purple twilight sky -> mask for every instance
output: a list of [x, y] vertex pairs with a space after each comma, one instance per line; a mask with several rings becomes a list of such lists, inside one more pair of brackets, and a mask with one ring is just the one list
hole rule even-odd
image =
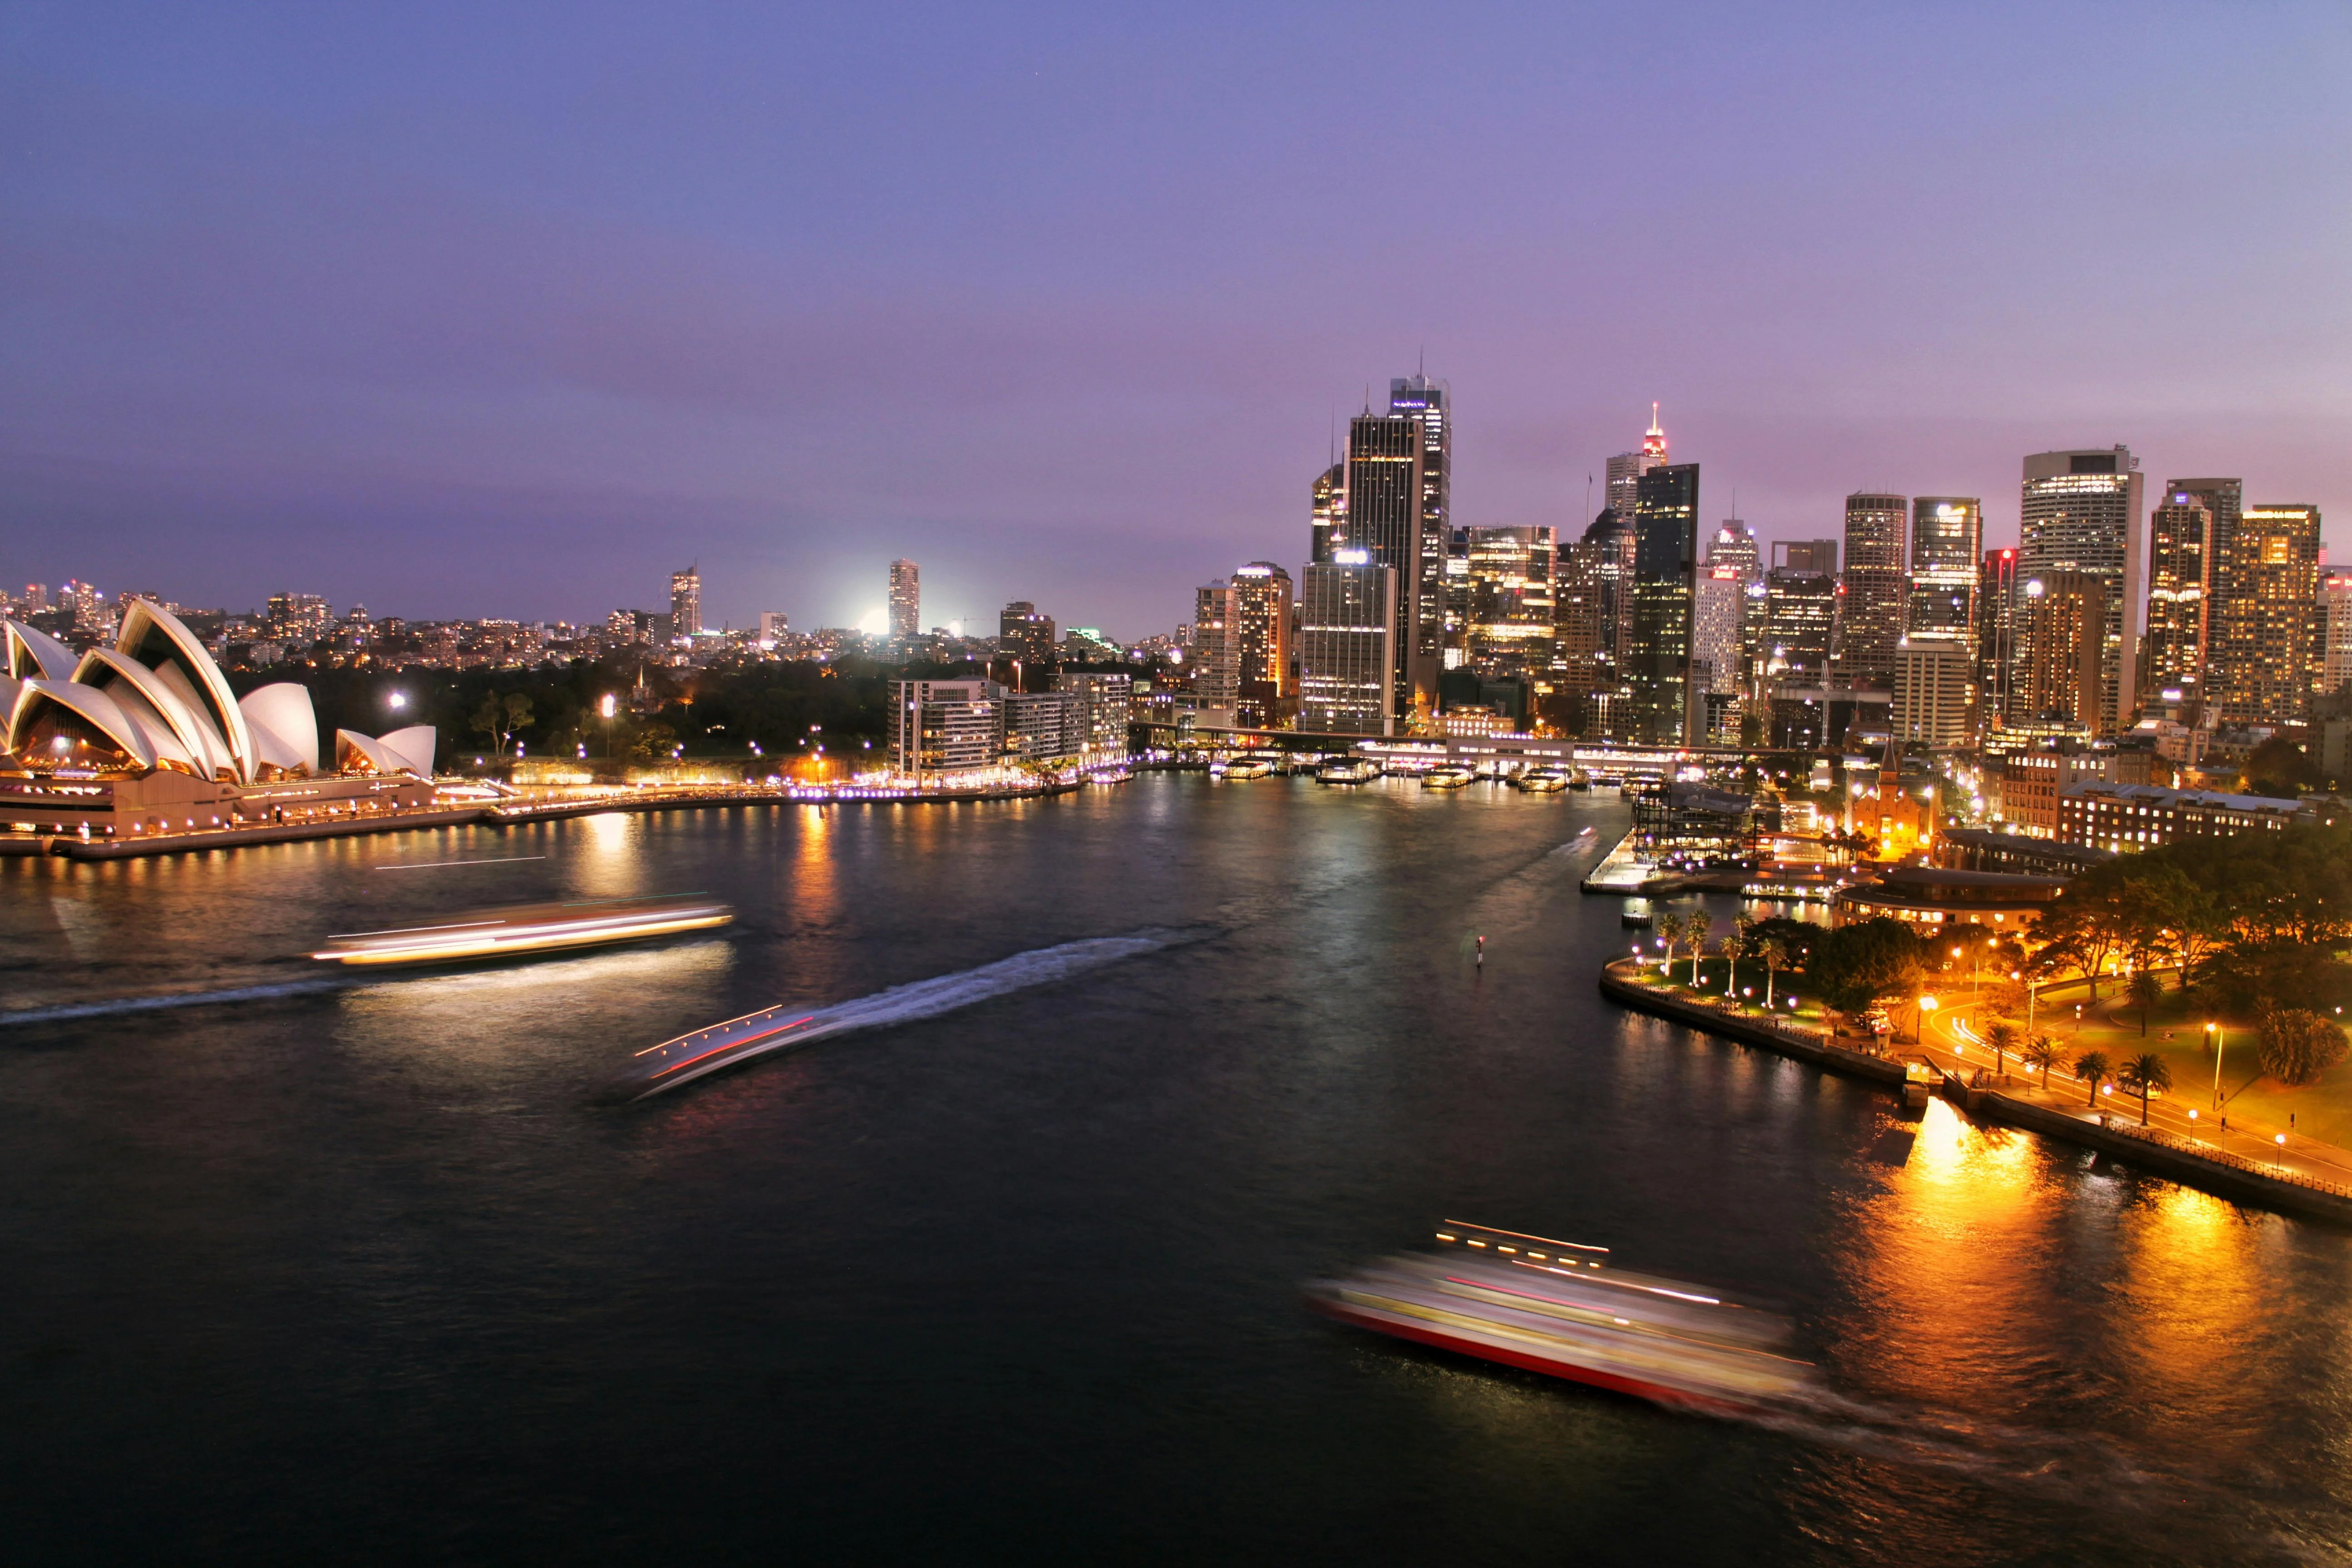
[[1849, 489], [1982, 494], [1995, 539], [2014, 538], [2020, 456], [2031, 449], [2128, 442], [2149, 475], [2242, 473], [2251, 500], [2315, 501], [2352, 539], [2352, 14], [2340, 5], [1548, 6], [152, 5], [16, 2], [0, 19], [0, 582], [87, 580], [237, 608], [287, 588], [387, 613], [575, 618], [664, 602], [668, 570], [698, 560], [713, 622], [782, 608], [798, 626], [853, 623], [879, 608], [889, 558], [922, 563], [926, 623], [992, 616], [1008, 596], [1134, 638], [1188, 617], [1192, 586], [1258, 556], [1298, 566], [1332, 425], [1423, 355], [1457, 400], [1457, 521], [1581, 525], [1588, 475], [1633, 443], [1659, 398], [1676, 458], [1701, 461], [1706, 517], [1739, 510], [1768, 538], [1834, 532]]

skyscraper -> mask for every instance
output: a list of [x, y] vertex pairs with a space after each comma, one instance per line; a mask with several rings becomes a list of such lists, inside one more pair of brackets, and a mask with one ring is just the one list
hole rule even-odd
[[[1783, 685], [1818, 686], [1825, 680], [1835, 629], [1836, 579], [1831, 572], [1775, 563], [1766, 575], [1766, 640], [1764, 667], [1767, 676]], [[1808, 563], [1822, 559], [1815, 552], [1781, 543], [1775, 546], [1775, 556], [1788, 555]]]
[[1557, 635], [1556, 534], [1552, 527], [1479, 527], [1464, 530], [1463, 557], [1466, 581], [1466, 664], [1483, 677], [1537, 675], [1551, 668]]
[[2012, 548], [1983, 552], [1977, 596], [1979, 621], [1977, 642], [1979, 728], [1987, 733], [2006, 724], [2012, 695], [2016, 691], [2015, 661], [2019, 647], [2017, 553]]
[[2140, 659], [2142, 700], [2168, 690], [2179, 691], [2182, 702], [2196, 702], [2203, 694], [2212, 606], [2214, 518], [2211, 510], [2189, 492], [2168, 489], [2150, 515], [2148, 561], [2148, 605]]
[[1748, 574], [1760, 575], [1759, 545], [1753, 532], [1741, 519], [1731, 518], [1725, 521], [1711, 538], [1703, 565], [1730, 565]]
[[1194, 686], [1200, 723], [1230, 728], [1238, 722], [1242, 673], [1239, 595], [1233, 584], [1222, 579], [1197, 590], [1192, 638]]
[[1328, 560], [1332, 549], [1346, 545], [1347, 464], [1343, 461], [1334, 462], [1316, 479], [1311, 488], [1311, 535], [1309, 561], [1319, 562]]
[[1822, 574], [1833, 578], [1838, 574], [1839, 542], [1835, 540], [1777, 541], [1771, 544], [1770, 568]]
[[2352, 573], [2330, 572], [2323, 580], [2322, 590], [2325, 647], [2322, 666], [2321, 694], [2335, 694], [2352, 679]]
[[1236, 570], [1232, 581], [1234, 640], [1237, 661], [1237, 722], [1249, 726], [1273, 726], [1288, 721], [1296, 707], [1292, 657], [1293, 584], [1285, 568], [1268, 562], [1254, 562]]
[[1557, 657], [1563, 689], [1587, 698], [1576, 718], [1580, 732], [1598, 738], [1624, 739], [1625, 695], [1622, 663], [1631, 646], [1634, 545], [1633, 531], [1612, 510], [1603, 509], [1580, 539], [1566, 550], [1558, 585]]
[[2158, 505], [2202, 508], [2210, 517], [2210, 533], [2206, 542], [2203, 666], [2195, 691], [2208, 695], [2227, 684], [2226, 656], [2220, 636], [2227, 602], [2232, 594], [2231, 543], [2242, 508], [2242, 479], [2233, 477], [2206, 477], [2168, 479]]
[[1664, 464], [1643, 473], [1638, 479], [1634, 516], [1635, 560], [1632, 647], [1627, 666], [1636, 740], [1657, 744], [1689, 744], [1696, 739], [1691, 664], [1692, 608], [1697, 553], [1698, 464]]
[[2248, 507], [2238, 517], [2228, 553], [2230, 591], [2221, 604], [2219, 683], [2208, 689], [2207, 700], [2220, 702], [2226, 721], [2273, 725], [2305, 721], [2323, 672], [2318, 584], [2321, 520], [2316, 507], [2297, 504]]
[[1743, 631], [1748, 574], [1734, 563], [1721, 562], [1704, 566], [1696, 577], [1693, 618], [1693, 685], [1702, 701], [1697, 724], [1702, 739], [1720, 739], [1721, 719], [1734, 711], [1729, 700], [1744, 692], [1747, 684]]
[[1895, 648], [1903, 632], [1905, 591], [1904, 541], [1907, 500], [1901, 495], [1859, 492], [1846, 497], [1843, 532], [1844, 569], [1838, 608], [1837, 669], [1846, 683], [1884, 689], [1893, 678]]
[[1300, 727], [1310, 731], [1379, 735], [1394, 733], [1396, 664], [1391, 647], [1398, 614], [1398, 573], [1364, 548], [1335, 549], [1329, 561], [1307, 564], [1303, 574], [1300, 611]]
[[888, 574], [887, 600], [890, 635], [897, 639], [911, 639], [919, 633], [919, 587], [918, 564], [911, 560], [900, 559], [891, 563]]
[[2021, 691], [2011, 700], [2011, 722], [2040, 727], [2067, 727], [2096, 734], [2101, 727], [2106, 676], [2103, 651], [2104, 627], [2110, 622], [2108, 578], [2095, 572], [2063, 571], [2035, 574], [2024, 579], [2021, 595], [2026, 649]]
[[1923, 496], [1913, 500], [1910, 576], [1906, 635], [1914, 641], [1952, 642], [1972, 649], [1979, 615], [1978, 594], [1982, 549], [1982, 508], [1979, 498]]
[[1638, 498], [1638, 478], [1668, 461], [1668, 443], [1658, 419], [1659, 404], [1653, 402], [1653, 420], [1638, 451], [1616, 455], [1607, 460], [1604, 498], [1607, 508], [1622, 519], [1632, 520]]
[[2029, 456], [2023, 461], [2020, 573], [2028, 581], [2058, 574], [2086, 573], [2101, 580], [2103, 624], [2099, 640], [2101, 678], [2094, 733], [2113, 734], [2136, 712], [2137, 655], [2146, 607], [2141, 518], [2142, 477], [2127, 447], [2110, 448], [2053, 451]]
[[1350, 421], [1345, 504], [1347, 542], [1398, 574], [1400, 626], [1391, 651], [1398, 665], [1390, 692], [1401, 717], [1418, 701], [1433, 704], [1443, 657], [1445, 535], [1442, 521], [1445, 485], [1427, 473], [1433, 458], [1442, 465], [1451, 447], [1444, 424], [1443, 388], [1416, 376], [1394, 382], [1391, 408], [1377, 415], [1369, 411]]
[[692, 637], [703, 631], [699, 600], [700, 583], [698, 565], [681, 572], [674, 573], [671, 579], [672, 634], [679, 637]]
[[1051, 670], [1055, 663], [1055, 625], [1051, 617], [1039, 614], [1031, 602], [1016, 601], [1006, 604], [1000, 619], [999, 657], [1021, 665], [1024, 679]]
[[1916, 638], [1906, 637], [1898, 646], [1892, 683], [1891, 726], [1895, 740], [1942, 751], [1967, 745], [1975, 695], [1970, 677], [1974, 651], [1965, 642], [1932, 635]]

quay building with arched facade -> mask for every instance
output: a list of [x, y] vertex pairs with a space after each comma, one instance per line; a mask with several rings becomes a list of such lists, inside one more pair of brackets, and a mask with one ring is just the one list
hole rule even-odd
[[112, 839], [350, 818], [422, 807], [432, 802], [435, 730], [422, 725], [377, 738], [340, 730], [325, 752], [308, 689], [289, 682], [264, 686], [238, 700], [202, 642], [176, 617], [150, 602], [129, 602], [115, 643], [78, 655], [58, 640], [14, 620], [0, 620], [0, 835]]

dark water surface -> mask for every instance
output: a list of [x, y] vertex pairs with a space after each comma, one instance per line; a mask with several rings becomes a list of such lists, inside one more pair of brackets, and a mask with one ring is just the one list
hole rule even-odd
[[[1575, 879], [1623, 825], [1616, 800], [1152, 777], [1057, 801], [985, 806], [759, 809], [447, 832], [104, 866], [0, 861], [0, 1531], [8, 1561], [988, 1558], [1929, 1563], [2339, 1561], [2352, 1537], [2352, 1243], [1958, 1119], [1939, 1102], [1912, 1121], [1862, 1088], [1617, 1010], [1594, 993], [1595, 965], [1621, 944], [1617, 901], [1580, 897]], [[1300, 1280], [1423, 1238], [1444, 1216], [1612, 1245], [1622, 1260], [1784, 1300], [1852, 1414], [1780, 1429], [1692, 1418], [1337, 1329], [1299, 1309]], [[744, 917], [725, 937], [459, 975], [316, 984], [297, 954], [318, 937], [498, 900], [703, 889], [732, 899]], [[1160, 945], [1076, 978], [815, 1046], [633, 1109], [596, 1104], [592, 1091], [634, 1049], [773, 1001], [832, 1004], [1076, 940], [1138, 932]], [[30, 1010], [231, 990], [243, 1001], [23, 1021]]]

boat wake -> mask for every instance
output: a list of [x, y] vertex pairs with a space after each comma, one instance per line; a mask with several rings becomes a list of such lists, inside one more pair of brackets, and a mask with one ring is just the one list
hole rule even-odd
[[350, 983], [335, 980], [308, 980], [293, 982], [61, 1005], [0, 1013], [0, 1028], [22, 1026], [141, 1012], [289, 997], [342, 989]]
[[1738, 1418], [1767, 1429], [1888, 1462], [1958, 1474], [1979, 1482], [2063, 1497], [2095, 1492], [2111, 1504], [2151, 1501], [2178, 1489], [2179, 1479], [2157, 1476], [2095, 1432], [2027, 1429], [1982, 1421], [1961, 1414], [1853, 1397], [1827, 1388], [1815, 1388], [1777, 1409], [1743, 1412]]
[[1062, 982], [1096, 969], [1214, 934], [1214, 927], [1149, 931], [1120, 936], [1080, 940], [1016, 954], [974, 969], [892, 987], [867, 996], [813, 1010], [777, 1006], [683, 1036], [639, 1052], [610, 1088], [612, 1099], [640, 1100], [743, 1062], [824, 1039], [934, 1017], [1013, 993]]

